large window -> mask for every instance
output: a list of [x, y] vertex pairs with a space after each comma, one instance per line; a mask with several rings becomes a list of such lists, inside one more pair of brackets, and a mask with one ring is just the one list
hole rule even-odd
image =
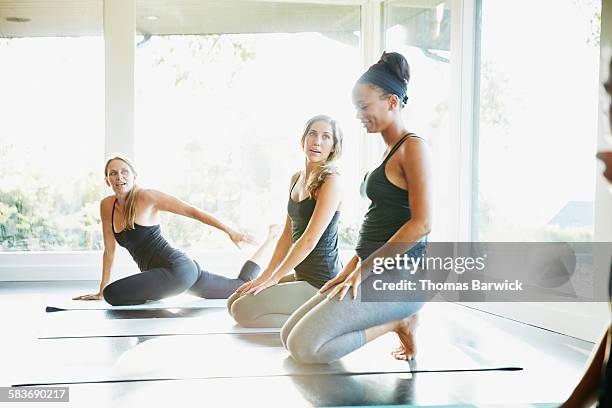
[[409, 101], [403, 111], [404, 121], [408, 129], [427, 140], [432, 152], [435, 178], [434, 215], [434, 227], [431, 238], [435, 240], [450, 235], [455, 224], [446, 208], [451, 199], [449, 185], [451, 181], [449, 177], [452, 152], [450, 124], [451, 72], [451, 9], [450, 2], [444, 1], [427, 4], [410, 0], [396, 0], [387, 2], [385, 21], [385, 44], [387, 50], [399, 52], [405, 56], [411, 67], [411, 78], [408, 88]]
[[482, 1], [480, 55], [479, 126], [477, 126], [475, 187], [477, 191], [473, 223], [473, 239], [483, 241], [503, 240], [514, 241], [591, 241], [593, 230], [593, 205], [595, 185], [595, 158], [597, 131], [597, 106], [599, 51], [600, 2], [592, 0], [509, 0], [505, 1]]
[[[476, 89], [474, 151], [472, 237], [473, 241], [591, 241], [593, 237], [596, 161], [599, 73], [600, 0], [483, 0], [479, 2], [480, 20], [477, 25], [476, 58]], [[490, 302], [479, 306], [486, 310], [537, 326], [593, 341], [599, 338], [602, 327], [610, 319], [607, 304], [587, 303], [500, 303]]]
[[103, 184], [103, 175], [100, 167], [104, 150], [104, 44], [101, 36], [68, 37], [48, 37], [0, 38], [0, 197], [0, 251], [46, 251], [100, 249], [99, 205]]
[[[237, 2], [241, 7], [220, 8], [205, 3], [186, 12], [178, 4], [174, 14], [158, 10], [138, 10], [143, 26], [136, 51], [136, 161], [140, 168], [142, 184], [164, 190], [217, 215], [239, 227], [257, 234], [265, 232], [267, 224], [284, 222], [291, 174], [304, 167], [304, 158], [299, 145], [303, 126], [310, 117], [320, 113], [328, 114], [338, 119], [345, 132], [344, 153], [341, 165], [347, 187], [347, 198], [341, 226], [341, 245], [352, 248], [361, 216], [358, 203], [358, 129], [351, 101], [351, 89], [360, 72], [360, 8], [356, 6], [341, 6], [260, 2]], [[225, 249], [232, 243], [217, 232], [189, 219], [168, 215], [164, 220], [164, 231], [174, 244], [185, 249]], [[189, 16], [174, 20], [173, 15]], [[153, 18], [150, 13], [162, 13]]]
[[[357, 194], [364, 171], [379, 162], [382, 145], [375, 149], [379, 137], [364, 134], [354, 116], [350, 89], [379, 47], [405, 54], [412, 68], [408, 105], [403, 112], [406, 126], [427, 140], [433, 151], [435, 183], [433, 241], [450, 239], [495, 240], [592, 240], [594, 195], [600, 11], [599, 0], [477, 0], [473, 1], [411, 0], [313, 2], [295, 1], [135, 1], [135, 20], [114, 18], [105, 21], [106, 50], [102, 30], [102, 0], [79, 3], [8, 2], [0, 24], [0, 252], [29, 251], [25, 254], [5, 254], [3, 260], [34, 259], [30, 252], [98, 250], [102, 247], [98, 210], [99, 199], [109, 193], [100, 174], [105, 152], [118, 146], [134, 156], [142, 185], [167, 191], [255, 234], [263, 233], [267, 224], [283, 222], [290, 176], [304, 165], [298, 141], [305, 121], [314, 114], [327, 113], [339, 119], [345, 134], [343, 170], [346, 195], [340, 226], [341, 248], [352, 248], [366, 202]], [[164, 232], [175, 245], [187, 250], [224, 250], [232, 246], [224, 236], [189, 219], [170, 215], [163, 217]], [[65, 265], [69, 256], [44, 255], [40, 257]], [[98, 276], [99, 254], [73, 254], [89, 257]], [[32, 20], [3, 17], [22, 13]], [[473, 141], [473, 158], [463, 155]], [[135, 66], [132, 59], [131, 41], [135, 41]], [[473, 78], [475, 85], [473, 104], [470, 95]], [[477, 6], [476, 20], [468, 7]], [[14, 267], [1, 261], [0, 270]], [[130, 102], [134, 84], [135, 104]]]

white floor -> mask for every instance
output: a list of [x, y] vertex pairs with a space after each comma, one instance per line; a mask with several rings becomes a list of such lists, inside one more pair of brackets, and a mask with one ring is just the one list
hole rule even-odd
[[[70, 388], [70, 403], [57, 403], [62, 406], [166, 406], [173, 403], [181, 406], [231, 406], [247, 404], [258, 406], [309, 406], [384, 405], [407, 404], [422, 406], [454, 404], [521, 406], [533, 403], [554, 403], [562, 400], [577, 380], [594, 344], [452, 304], [430, 304], [424, 312], [418, 339], [419, 353], [416, 361], [409, 366], [393, 361], [388, 353], [396, 341], [392, 334], [386, 335], [329, 367], [306, 367], [295, 364], [282, 347], [276, 333], [219, 333], [205, 328], [211, 316], [223, 320], [221, 307], [212, 313], [196, 312], [172, 319], [97, 310], [48, 313], [44, 311], [49, 296], [67, 298], [94, 290], [97, 282], [79, 281], [55, 282], [0, 282], [0, 319], [3, 329], [2, 337], [0, 385], [33, 384], [64, 384]], [[169, 335], [161, 332], [147, 336], [130, 333], [142, 324], [161, 327], [163, 321], [193, 325], [199, 318], [205, 325], [201, 332], [188, 335]], [[117, 324], [129, 331], [114, 337], [78, 337], [97, 322], [116, 330]], [[69, 339], [41, 339], [41, 330], [54, 319], [75, 336]], [[440, 372], [449, 370], [502, 367], [514, 365], [523, 369], [516, 371], [466, 371]], [[433, 370], [437, 372], [409, 373], [413, 370]]]

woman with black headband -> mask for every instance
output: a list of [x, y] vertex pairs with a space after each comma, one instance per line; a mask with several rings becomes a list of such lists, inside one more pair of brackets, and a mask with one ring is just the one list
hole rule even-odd
[[[405, 253], [416, 258], [424, 254], [426, 236], [430, 232], [432, 209], [432, 180], [429, 148], [423, 140], [407, 130], [402, 120], [401, 111], [407, 101], [406, 91], [410, 75], [409, 65], [403, 56], [397, 53], [383, 53], [381, 59], [359, 78], [353, 89], [353, 102], [357, 110], [357, 115], [368, 133], [380, 133], [388, 149], [381, 164], [366, 175], [364, 182], [365, 192], [371, 202], [360, 229], [356, 253], [340, 274], [322, 287], [320, 291], [293, 314], [281, 330], [281, 337], [284, 345], [296, 360], [307, 363], [327, 363], [338, 359], [386, 333], [392, 331], [398, 334], [401, 344], [392, 354], [396, 359], [410, 359], [416, 354], [413, 339], [416, 323], [416, 314], [424, 302], [416, 292], [408, 292], [401, 301], [386, 301], [384, 291], [374, 295], [374, 281], [382, 279], [391, 282], [403, 280], [408, 272], [398, 269], [387, 269], [383, 275], [372, 274], [372, 260]], [[364, 301], [366, 292], [373, 301]]]

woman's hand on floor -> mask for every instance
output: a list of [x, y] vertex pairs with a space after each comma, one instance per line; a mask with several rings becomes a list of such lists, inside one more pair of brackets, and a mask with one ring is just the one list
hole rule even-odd
[[98, 293], [93, 294], [89, 294], [78, 296], [71, 299], [73, 300], [99, 300], [103, 299], [103, 295], [102, 292], [98, 292]]

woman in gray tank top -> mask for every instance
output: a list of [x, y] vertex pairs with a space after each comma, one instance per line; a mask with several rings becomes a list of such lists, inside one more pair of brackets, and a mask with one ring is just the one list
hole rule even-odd
[[[296, 360], [307, 363], [327, 363], [338, 359], [391, 330], [398, 334], [401, 345], [391, 353], [398, 359], [410, 359], [416, 354], [413, 339], [416, 324], [416, 312], [423, 306], [423, 300], [416, 291], [408, 292], [401, 301], [390, 301], [384, 292], [373, 293], [374, 282], [381, 277], [372, 273], [372, 259], [385, 258], [404, 253], [417, 257], [424, 253], [426, 236], [430, 232], [432, 209], [432, 189], [429, 150], [425, 142], [408, 131], [402, 120], [401, 111], [407, 101], [406, 90], [410, 75], [408, 63], [401, 54], [384, 52], [381, 59], [359, 78], [353, 90], [353, 102], [357, 110], [357, 115], [368, 133], [380, 133], [388, 148], [386, 156], [380, 165], [368, 174], [365, 180], [365, 191], [371, 203], [360, 230], [356, 253], [340, 274], [322, 287], [320, 291], [294, 313], [282, 328], [281, 337], [284, 345]], [[406, 275], [402, 269], [388, 269], [384, 271], [385, 280], [398, 282]], [[370, 301], [363, 301], [367, 293]]]
[[342, 268], [337, 247], [337, 226], [341, 204], [340, 179], [335, 163], [340, 158], [342, 149], [342, 134], [335, 121], [328, 116], [318, 115], [308, 121], [300, 141], [305, 155], [305, 169], [292, 176], [289, 189], [286, 220], [283, 232], [277, 243], [273, 256], [262, 274], [256, 279], [243, 285], [228, 299], [227, 307], [236, 322], [245, 327], [281, 327], [295, 310], [314, 295], [328, 281], [336, 276]]

